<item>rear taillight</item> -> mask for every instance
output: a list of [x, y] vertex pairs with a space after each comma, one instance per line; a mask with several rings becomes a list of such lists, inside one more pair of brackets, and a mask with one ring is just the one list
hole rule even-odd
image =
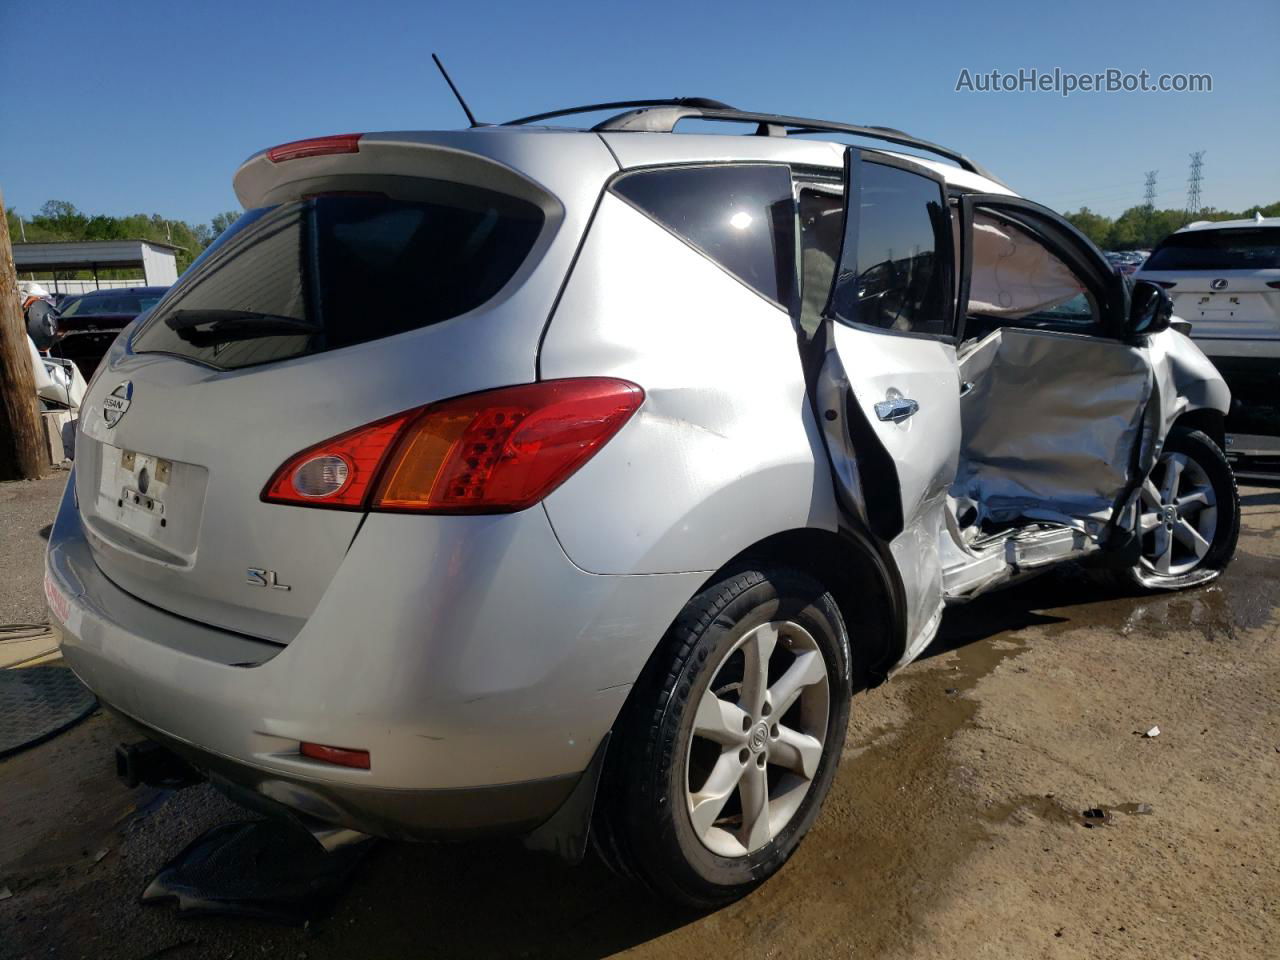
[[261, 495], [264, 501], [331, 508], [439, 513], [495, 513], [519, 511], [540, 501], [566, 480], [625, 424], [645, 398], [640, 386], [607, 377], [547, 381], [498, 389], [446, 400], [351, 431], [298, 453], [278, 469]]
[[359, 153], [359, 142], [363, 134], [342, 134], [306, 139], [282, 144], [269, 149], [266, 154], [270, 162], [277, 163], [302, 158], [339, 154]]
[[1274, 289], [1280, 289], [1280, 280], [1275, 281], [1268, 281], [1267, 284], [1268, 287]]
[[1170, 289], [1176, 287], [1176, 282], [1156, 280], [1155, 283], [1159, 286], [1165, 289]]

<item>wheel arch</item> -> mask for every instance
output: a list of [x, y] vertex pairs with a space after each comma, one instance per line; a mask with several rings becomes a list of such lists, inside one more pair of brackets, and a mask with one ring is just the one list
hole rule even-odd
[[[817, 528], [798, 528], [775, 533], [745, 548], [707, 578], [698, 592], [736, 570], [763, 565], [791, 567], [807, 573], [830, 591], [848, 628], [856, 666], [861, 670], [860, 683], [870, 687], [882, 683], [905, 650], [905, 602], [901, 583], [895, 573], [891, 558], [866, 538], [845, 529], [838, 532]], [[867, 589], [873, 591], [873, 603], [868, 603]]]
[[1225, 433], [1225, 417], [1219, 410], [1209, 407], [1203, 407], [1186, 411], [1177, 418], [1172, 426], [1176, 428], [1182, 428], [1190, 430], [1198, 430], [1204, 433], [1218, 445], [1220, 449], [1226, 452]]

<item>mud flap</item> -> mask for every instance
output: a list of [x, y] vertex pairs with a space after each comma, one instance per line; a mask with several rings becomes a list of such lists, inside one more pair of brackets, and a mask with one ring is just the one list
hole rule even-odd
[[524, 838], [524, 845], [527, 849], [555, 854], [568, 863], [576, 865], [584, 859], [588, 843], [595, 800], [612, 731], [605, 734], [595, 752], [589, 765], [568, 797], [550, 818]]

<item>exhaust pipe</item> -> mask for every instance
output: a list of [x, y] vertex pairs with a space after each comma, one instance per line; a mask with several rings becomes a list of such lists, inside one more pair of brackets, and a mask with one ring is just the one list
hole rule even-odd
[[126, 786], [132, 788], [141, 784], [164, 789], [181, 789], [204, 781], [205, 777], [187, 762], [161, 745], [151, 740], [144, 740], [129, 744], [119, 744], [115, 750], [116, 774]]

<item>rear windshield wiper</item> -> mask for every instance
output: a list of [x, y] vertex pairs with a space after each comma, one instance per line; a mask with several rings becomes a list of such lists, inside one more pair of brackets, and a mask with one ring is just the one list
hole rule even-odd
[[269, 336], [292, 335], [313, 335], [322, 332], [318, 326], [308, 321], [285, 316], [250, 311], [215, 309], [178, 310], [165, 319], [165, 324], [183, 340], [197, 347], [208, 347], [223, 343]]

